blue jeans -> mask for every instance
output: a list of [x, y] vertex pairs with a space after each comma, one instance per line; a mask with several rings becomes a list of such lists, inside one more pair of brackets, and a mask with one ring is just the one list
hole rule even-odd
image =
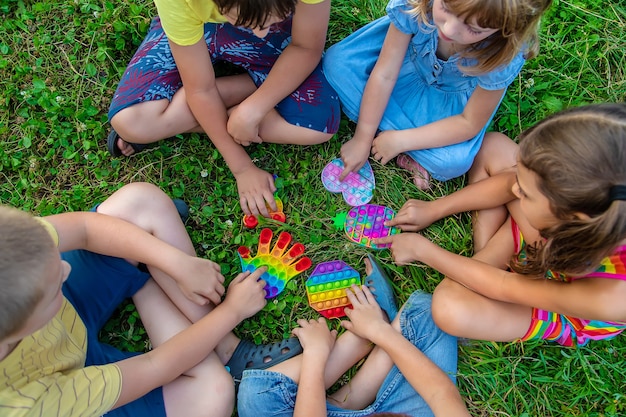
[[[457, 366], [457, 339], [445, 333], [436, 326], [431, 316], [431, 295], [421, 292], [414, 292], [406, 303], [400, 315], [400, 325], [403, 336], [412, 343], [454, 380]], [[239, 388], [237, 409], [240, 417], [279, 416], [292, 417], [296, 399], [297, 385], [293, 380], [280, 373], [263, 370], [246, 370]], [[379, 389], [375, 401], [364, 410], [346, 410], [327, 403], [327, 416], [332, 417], [359, 417], [381, 412], [393, 412], [422, 417], [433, 416], [432, 412], [421, 396], [417, 393], [400, 372], [394, 365]]]

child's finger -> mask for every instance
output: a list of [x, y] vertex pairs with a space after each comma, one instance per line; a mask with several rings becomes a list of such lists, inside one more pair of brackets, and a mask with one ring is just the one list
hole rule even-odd
[[230, 285], [236, 284], [243, 281], [246, 277], [250, 275], [250, 271], [246, 271], [239, 274], [231, 281]]
[[368, 303], [374, 305], [378, 306], [378, 304], [375, 297], [367, 286], [364, 285], [360, 288], [362, 288], [362, 292], [364, 296]]
[[344, 168], [338, 178], [341, 183], [347, 176], [349, 174], [352, 172], [352, 167], [346, 164], [345, 164], [345, 160], [344, 163], [345, 165]]
[[394, 236], [395, 235], [389, 235], [391, 236], [387, 236], [379, 238], [372, 239], [372, 243], [377, 244], [375, 245], [392, 244], [393, 246]]
[[266, 266], [262, 266], [250, 274], [249, 275], [250, 279], [255, 279], [253, 280], [258, 281], [262, 280], [259, 278], [266, 272], [268, 268]]

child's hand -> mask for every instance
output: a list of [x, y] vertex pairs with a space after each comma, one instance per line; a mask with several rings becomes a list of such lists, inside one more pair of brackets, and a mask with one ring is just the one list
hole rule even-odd
[[337, 335], [337, 331], [335, 330], [329, 331], [325, 318], [321, 317], [317, 320], [311, 319], [312, 320], [299, 319], [298, 323], [300, 327], [297, 327], [292, 330], [292, 334], [298, 337], [305, 353], [313, 353], [316, 357], [324, 356], [327, 358], [333, 348]]
[[234, 174], [237, 181], [237, 185], [240, 198], [240, 205], [245, 215], [261, 215], [265, 217], [270, 217], [266, 204], [270, 206], [273, 211], [277, 210], [276, 204], [273, 193], [276, 189], [274, 182], [273, 176], [267, 172], [258, 168], [252, 164], [244, 170]]
[[340, 175], [338, 180], [343, 181], [350, 172], [356, 172], [364, 165], [368, 158], [371, 147], [371, 142], [366, 139], [355, 136], [352, 139], [342, 145], [340, 153], [341, 158], [344, 164], [344, 169]]
[[372, 341], [379, 332], [380, 327], [390, 325], [385, 321], [383, 313], [374, 296], [366, 286], [360, 286], [352, 285], [351, 290], [347, 290], [346, 293], [352, 305], [352, 308], [346, 308], [345, 312], [350, 321], [344, 320], [341, 323], [344, 328], [352, 332], [358, 336]]
[[371, 153], [375, 159], [384, 165], [403, 151], [399, 146], [402, 142], [393, 137], [397, 131], [393, 130], [388, 130], [390, 131], [381, 132], [374, 140], [372, 144]]
[[182, 293], [191, 301], [199, 305], [205, 305], [210, 302], [217, 306], [220, 302], [225, 290], [224, 285], [224, 279], [219, 265], [209, 260], [200, 258], [193, 256], [187, 256], [187, 258], [176, 267], [176, 274], [172, 277], [176, 282]]
[[248, 106], [245, 101], [233, 109], [229, 114], [227, 125], [227, 130], [235, 142], [243, 146], [248, 146], [252, 143], [263, 143], [262, 139], [259, 135], [259, 125], [264, 115], [254, 106]]
[[397, 226], [404, 231], [417, 231], [422, 230], [441, 218], [432, 209], [432, 202], [410, 199], [402, 207], [394, 218], [384, 223], [387, 227]]
[[223, 304], [227, 305], [234, 311], [238, 312], [240, 321], [252, 316], [262, 309], [266, 303], [265, 281], [260, 279], [261, 275], [266, 272], [267, 267], [261, 267], [252, 273], [246, 272], [241, 273], [233, 279], [228, 288], [227, 294]]
[[390, 249], [395, 263], [399, 265], [405, 265], [418, 260], [419, 248], [419, 243], [426, 238], [416, 233], [401, 233], [381, 238], [373, 239], [371, 241], [378, 245], [383, 244], [391, 244]]

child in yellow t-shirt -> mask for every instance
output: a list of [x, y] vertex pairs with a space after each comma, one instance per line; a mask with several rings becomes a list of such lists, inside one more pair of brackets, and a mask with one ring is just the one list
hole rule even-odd
[[[265, 204], [276, 210], [273, 194], [275, 187], [272, 175], [256, 167], [243, 147], [254, 143], [266, 142], [302, 145], [318, 144], [329, 140], [338, 129], [341, 115], [337, 95], [324, 76], [321, 65], [330, 11], [330, 0], [271, 0], [265, 1], [227, 0], [155, 0], [158, 16], [154, 19], [147, 35], [124, 73], [112, 100], [109, 117], [113, 129], [108, 139], [108, 149], [113, 156], [130, 155], [143, 149], [146, 145], [184, 132], [205, 132], [222, 155], [236, 179], [242, 208], [245, 214], [270, 216]], [[216, 78], [213, 65], [217, 61], [228, 62], [240, 67], [248, 73]]]
[[[234, 361], [242, 349], [253, 355], [249, 342], [242, 342], [230, 332], [239, 322], [260, 310], [265, 304], [264, 281], [256, 281], [264, 270], [236, 277], [229, 286], [227, 298], [220, 300], [225, 291], [219, 265], [197, 257], [174, 203], [157, 187], [143, 183], [135, 183], [122, 188], [91, 212], [64, 213], [43, 218], [35, 218], [16, 209], [0, 206], [0, 416], [46, 415], [71, 416], [98, 416], [110, 411], [109, 416], [131, 416], [200, 415], [231, 416], [234, 402], [234, 381], [224, 364]], [[98, 340], [98, 333], [120, 302], [132, 296], [154, 349], [146, 354], [123, 352]], [[290, 356], [274, 355], [278, 362]]]

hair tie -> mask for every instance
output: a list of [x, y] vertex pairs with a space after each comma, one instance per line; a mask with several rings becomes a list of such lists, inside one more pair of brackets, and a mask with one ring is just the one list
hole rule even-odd
[[626, 201], [626, 185], [615, 185], [609, 188], [609, 200], [612, 202], [617, 200]]

